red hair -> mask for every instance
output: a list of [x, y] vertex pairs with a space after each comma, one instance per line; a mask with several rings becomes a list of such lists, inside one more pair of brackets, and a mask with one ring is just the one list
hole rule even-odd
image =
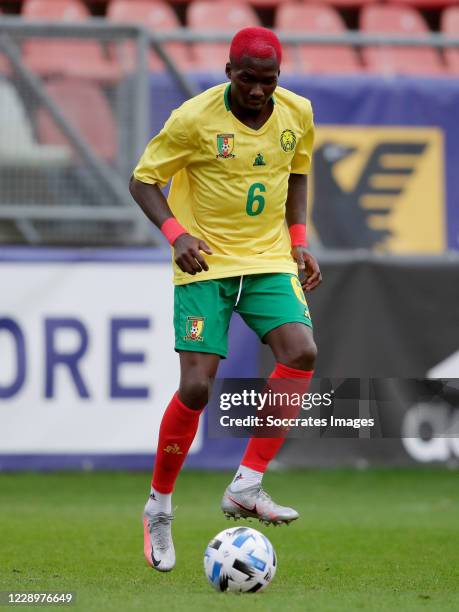
[[246, 27], [237, 32], [233, 38], [231, 43], [229, 55], [231, 60], [239, 60], [244, 56], [263, 59], [266, 58], [275, 57], [279, 66], [282, 58], [282, 48], [279, 39], [273, 31], [262, 27]]

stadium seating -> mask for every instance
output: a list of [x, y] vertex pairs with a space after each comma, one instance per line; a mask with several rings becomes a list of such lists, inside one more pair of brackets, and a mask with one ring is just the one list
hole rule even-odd
[[[107, 162], [115, 161], [118, 149], [116, 124], [108, 100], [97, 84], [88, 81], [73, 79], [57, 79], [46, 84], [46, 90], [48, 94], [58, 105], [63, 111], [68, 119], [78, 131], [83, 138], [90, 144], [96, 154]], [[67, 139], [44, 108], [39, 108], [36, 115], [36, 129], [39, 142], [43, 144], [65, 146], [72, 149]]]
[[[336, 45], [300, 45], [284, 47], [284, 58], [282, 64], [282, 71], [340, 73], [361, 71], [358, 55], [351, 47]], [[346, 28], [342, 18], [332, 7], [318, 4], [298, 4], [288, 3], [279, 8], [276, 15], [276, 28], [286, 32], [320, 33], [329, 34], [344, 32]]]
[[[61, 75], [88, 78], [105, 82], [112, 82], [117, 80], [120, 76], [119, 70], [116, 64], [105, 57], [101, 45], [97, 42], [90, 40], [61, 39], [45, 40], [34, 39], [24, 44], [24, 58], [27, 65], [30, 69], [42, 76], [52, 76]], [[83, 3], [78, 0], [25, 0], [22, 13], [24, 17], [34, 20], [65, 21], [73, 23], [86, 20], [89, 16], [89, 12]]]
[[[0, 53], [0, 75], [8, 75], [10, 72], [10, 66], [8, 61], [6, 57]], [[0, 17], [2, 16], [2, 12], [0, 8]]]
[[[361, 51], [365, 63], [370, 70], [387, 74], [418, 74], [441, 75], [445, 74], [445, 69], [441, 62], [440, 56], [436, 50], [427, 46], [417, 47], [376, 46], [366, 48]], [[415, 36], [421, 36], [428, 33], [428, 28], [422, 16], [413, 8], [406, 6], [371, 5], [362, 8], [360, 19], [360, 27], [363, 32], [374, 34], [395, 34]]]
[[[166, 31], [180, 28], [180, 23], [173, 9], [167, 3], [160, 0], [112, 0], [108, 7], [107, 18], [114, 22], [142, 24], [154, 32]], [[186, 45], [181, 43], [167, 43], [164, 48], [180, 68], [187, 69], [192, 66], [192, 60], [190, 56], [190, 51]], [[136, 59], [134, 44], [126, 43], [119, 49], [123, 67], [129, 70], [135, 65]], [[149, 58], [150, 69], [154, 71], [161, 71], [166, 68], [153, 50]]]
[[246, 0], [249, 4], [255, 7], [266, 8], [275, 8], [283, 4], [291, 2], [291, 0]]
[[421, 9], [437, 9], [437, 10], [450, 5], [457, 4], [457, 0], [387, 0], [387, 2], [391, 4], [402, 5], [406, 5]]
[[[444, 10], [441, 17], [441, 29], [444, 34], [459, 37], [459, 6], [454, 6]], [[454, 74], [459, 74], [459, 48], [444, 49], [444, 55], [447, 65], [449, 71]]]
[[[211, 0], [197, 0], [190, 5], [188, 12], [188, 26], [195, 31], [222, 31], [234, 33], [243, 27], [261, 25], [255, 12], [251, 7], [244, 3], [222, 0], [215, 2]], [[196, 63], [199, 69], [223, 72], [225, 65], [228, 60], [228, 43], [196, 43], [193, 50]]]
[[[327, 4], [340, 9], [355, 8], [359, 8], [366, 5], [371, 4], [376, 4], [381, 0], [315, 0], [313, 1], [322, 4]], [[309, 4], [309, 0], [298, 0], [305, 4]], [[292, 1], [298, 1], [294, 0]]]
[[66, 150], [58, 146], [40, 146], [34, 141], [32, 125], [30, 123], [26, 109], [15, 89], [9, 82], [0, 78], [0, 169], [15, 167], [28, 168], [48, 168], [67, 163], [69, 156]]

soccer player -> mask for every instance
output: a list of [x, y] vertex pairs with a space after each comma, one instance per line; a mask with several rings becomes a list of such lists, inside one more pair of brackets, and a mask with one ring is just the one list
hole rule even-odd
[[[312, 290], [322, 281], [318, 264], [306, 247], [306, 176], [310, 168], [314, 130], [310, 101], [278, 86], [282, 51], [276, 34], [264, 28], [254, 27], [241, 29], [232, 40], [225, 72], [230, 82], [210, 88], [173, 111], [160, 133], [150, 141], [131, 178], [130, 193], [150, 220], [160, 228], [173, 248], [175, 292], [174, 305], [175, 346], [180, 358], [181, 375], [179, 387], [162, 418], [150, 496], [144, 510], [145, 555], [148, 563], [159, 571], [170, 571], [176, 563], [171, 531], [171, 498], [176, 480], [197, 430], [200, 415], [208, 400], [208, 381], [215, 377], [220, 359], [226, 357], [228, 328], [233, 311], [237, 311], [247, 323], [272, 350], [277, 364], [270, 378], [297, 379], [305, 392], [313, 371], [316, 353], [309, 312], [303, 290]], [[226, 515], [238, 518], [255, 517], [272, 524], [288, 523], [299, 516], [294, 509], [278, 505], [261, 488], [263, 474], [283, 443], [283, 438], [254, 438], [250, 439], [239, 469], [223, 495], [222, 509]], [[168, 200], [160, 191], [173, 178]], [[300, 283], [298, 272], [305, 276]]]

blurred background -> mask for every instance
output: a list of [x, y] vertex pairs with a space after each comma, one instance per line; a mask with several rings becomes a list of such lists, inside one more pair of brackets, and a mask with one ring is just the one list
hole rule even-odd
[[[150, 469], [162, 412], [178, 383], [178, 363], [173, 348], [173, 293], [169, 249], [161, 235], [141, 214], [127, 192], [129, 176], [148, 140], [159, 131], [172, 110], [193, 95], [225, 80], [224, 69], [231, 35], [244, 26], [261, 25], [275, 29], [285, 47], [280, 84], [312, 100], [317, 128], [315, 155], [309, 183], [308, 236], [323, 271], [324, 284], [309, 297], [319, 352], [316, 376], [344, 378], [459, 378], [459, 4], [453, 0], [189, 0], [0, 0], [0, 470], [45, 469]], [[416, 421], [407, 440], [288, 440], [275, 467], [459, 464], [459, 439], [434, 437], [438, 408], [453, 424], [458, 397], [430, 401], [422, 414], [431, 434], [425, 435], [425, 422]], [[268, 352], [235, 314], [231, 327], [229, 358], [220, 365], [219, 377], [267, 376], [273, 361]], [[208, 438], [204, 419], [187, 464], [199, 468], [231, 468], [238, 464], [245, 440]]]

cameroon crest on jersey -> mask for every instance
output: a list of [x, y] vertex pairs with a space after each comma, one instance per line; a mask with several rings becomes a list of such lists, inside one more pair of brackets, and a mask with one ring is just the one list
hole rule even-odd
[[233, 154], [234, 142], [234, 134], [217, 134], [217, 157], [226, 158], [232, 158], [236, 156]]
[[198, 317], [188, 316], [186, 323], [186, 335], [184, 340], [201, 341], [202, 342], [204, 340], [203, 335], [205, 317]]

